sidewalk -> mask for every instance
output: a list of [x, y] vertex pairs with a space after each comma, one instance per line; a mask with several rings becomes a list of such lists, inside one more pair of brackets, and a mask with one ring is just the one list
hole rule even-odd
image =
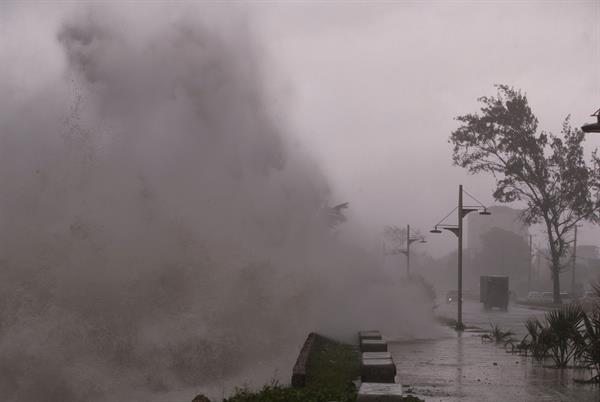
[[593, 385], [574, 384], [573, 378], [585, 378], [589, 373], [582, 370], [569, 369], [561, 370], [538, 367], [530, 357], [524, 357], [507, 353], [503, 347], [490, 343], [482, 343], [479, 337], [480, 333], [465, 332], [461, 334], [443, 339], [390, 343], [390, 350], [397, 367], [397, 374], [404, 390], [427, 401], [454, 402], [495, 402], [508, 401], [531, 402], [544, 401], [583, 402], [600, 400], [600, 387]]

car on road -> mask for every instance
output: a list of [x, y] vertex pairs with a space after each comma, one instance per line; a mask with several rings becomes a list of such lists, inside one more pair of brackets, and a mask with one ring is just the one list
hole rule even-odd
[[549, 304], [553, 303], [553, 296], [552, 292], [542, 292], [541, 300], [540, 300], [542, 303]]
[[566, 292], [561, 292], [560, 294], [561, 300], [563, 304], [569, 304], [573, 303], [574, 300], [571, 294]]
[[[554, 299], [553, 292], [542, 292], [541, 295], [536, 295], [531, 298], [528, 297], [528, 301], [543, 304], [554, 304]], [[573, 303], [573, 299], [570, 293], [564, 292], [560, 292], [561, 302], [564, 304], [569, 304]], [[534, 292], [529, 292], [532, 293]]]
[[530, 291], [527, 296], [526, 301], [529, 302], [538, 303], [542, 301], [542, 293], [538, 291]]
[[580, 300], [583, 299], [587, 300], [590, 299], [598, 299], [598, 295], [596, 292], [587, 290], [589, 291], [585, 291], [583, 295], [580, 299]]
[[593, 310], [595, 308], [600, 305], [600, 297], [596, 292], [592, 291], [585, 291], [582, 297], [578, 299], [578, 302], [584, 310], [589, 311]]
[[446, 300], [448, 304], [455, 302], [458, 300], [458, 291], [456, 290], [451, 290], [447, 292], [446, 296]]

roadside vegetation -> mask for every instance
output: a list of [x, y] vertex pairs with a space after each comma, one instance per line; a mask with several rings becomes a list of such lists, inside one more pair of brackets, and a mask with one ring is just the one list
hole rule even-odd
[[[570, 304], [548, 311], [543, 320], [535, 319], [528, 319], [525, 324], [528, 334], [520, 341], [513, 339], [511, 331], [503, 331], [496, 325], [492, 325], [492, 331], [488, 334], [484, 334], [481, 338], [500, 343], [504, 342], [506, 349], [512, 352], [529, 355], [539, 364], [549, 363], [556, 368], [575, 367], [584, 368], [590, 370], [590, 378], [580, 382], [589, 382], [600, 383], [600, 306], [596, 305], [591, 311], [586, 311], [578, 304]], [[600, 297], [600, 288], [596, 287], [595, 291]]]
[[260, 391], [254, 391], [247, 389], [239, 389], [229, 398], [223, 402], [317, 402], [328, 401], [351, 402], [356, 400], [356, 390], [352, 381], [360, 376], [360, 353], [351, 345], [343, 344], [319, 335], [315, 340], [313, 351], [309, 357], [307, 371], [306, 386], [301, 388], [291, 387], [274, 382], [264, 386]]
[[[239, 389], [230, 397], [222, 402], [326, 402], [330, 401], [343, 402], [356, 402], [357, 391], [353, 381], [360, 376], [360, 355], [357, 349], [351, 345], [340, 343], [318, 335], [315, 341], [313, 352], [309, 357], [307, 370], [306, 387], [296, 388], [273, 382], [256, 391], [245, 388]], [[423, 402], [419, 398], [412, 396], [405, 396], [402, 401], [411, 402]]]
[[498, 344], [501, 343], [505, 344], [512, 341], [513, 332], [509, 330], [507, 331], [502, 330], [498, 325], [494, 324], [490, 324], [491, 330], [489, 333], [484, 334], [481, 336], [482, 340], [492, 341]]
[[356, 396], [351, 393], [345, 393], [341, 394], [334, 389], [328, 387], [320, 389], [314, 387], [300, 388], [294, 388], [275, 383], [269, 385], [265, 385], [260, 391], [254, 391], [247, 389], [238, 389], [233, 396], [223, 401], [226, 402], [321, 402], [338, 400], [342, 402], [356, 401]]
[[470, 113], [456, 117], [460, 125], [450, 136], [450, 141], [453, 145], [453, 163], [473, 174], [488, 173], [496, 180], [496, 187], [493, 194], [495, 200], [504, 203], [520, 201], [526, 205], [520, 216], [525, 224], [543, 224], [546, 233], [553, 283], [553, 304], [561, 305], [560, 273], [566, 269], [562, 261], [572, 248], [572, 234], [577, 225], [586, 221], [600, 224], [600, 155], [594, 150], [590, 162], [586, 159], [583, 147], [584, 134], [580, 129], [571, 127], [568, 117], [564, 120], [560, 134], [553, 134], [539, 128], [538, 120], [531, 109], [525, 93], [506, 85], [497, 85], [497, 95], [478, 98], [481, 106], [478, 113]]

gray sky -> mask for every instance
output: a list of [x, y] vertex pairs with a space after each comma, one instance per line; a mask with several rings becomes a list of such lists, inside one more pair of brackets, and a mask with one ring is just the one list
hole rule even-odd
[[[477, 96], [495, 94], [493, 84], [507, 83], [525, 91], [542, 128], [557, 132], [565, 116], [570, 113], [575, 127], [592, 120], [589, 116], [600, 104], [600, 1], [558, 2], [554, 1], [506, 2], [439, 1], [435, 2], [406, 2], [364, 3], [325, 2], [265, 3], [250, 9], [258, 15], [258, 25], [269, 57], [287, 85], [277, 93], [285, 98], [294, 131], [319, 159], [332, 181], [337, 201], [351, 201], [353, 216], [371, 231], [389, 223], [410, 224], [426, 231], [457, 204], [457, 185], [461, 183], [484, 203], [492, 203], [493, 180], [487, 176], [471, 176], [461, 169], [451, 166], [451, 145], [446, 141], [456, 124], [452, 117], [477, 110]], [[451, 250], [456, 245], [451, 236], [434, 236], [427, 247], [437, 254]], [[600, 231], [587, 227], [582, 230], [581, 241], [598, 243]], [[600, 135], [590, 135], [585, 145], [588, 150], [600, 145]]]
[[[6, 294], [8, 328], [0, 339], [0, 368], [18, 380], [7, 388], [10, 400], [28, 401], [63, 392], [61, 400], [116, 400], [142, 399], [151, 383], [161, 389], [180, 385], [212, 383], [222, 393], [228, 390], [220, 377], [238, 381], [239, 368], [251, 367], [251, 379], [258, 384], [273, 378], [269, 355], [290, 368], [302, 335], [315, 330], [329, 335], [348, 334], [363, 325], [405, 338], [432, 333], [431, 306], [417, 286], [401, 281], [395, 270], [372, 275], [380, 259], [342, 241], [333, 241], [317, 210], [323, 196], [321, 174], [305, 157], [307, 149], [324, 171], [332, 187], [332, 203], [351, 202], [347, 234], [359, 233], [369, 240], [387, 224], [410, 225], [425, 232], [456, 205], [458, 183], [490, 205], [493, 183], [489, 176], [472, 177], [451, 165], [450, 132], [456, 127], [455, 116], [477, 110], [477, 97], [494, 93], [493, 83], [505, 83], [525, 90], [543, 128], [557, 131], [568, 112], [576, 126], [592, 120], [588, 115], [600, 106], [600, 2], [418, 2], [285, 2], [95, 3], [91, 8], [74, 2], [0, 2], [0, 257], [0, 293]], [[437, 256], [456, 249], [456, 239], [448, 234], [430, 238], [425, 247]], [[179, 364], [181, 356], [199, 345], [206, 345], [210, 357]], [[110, 345], [128, 345], [136, 363], [123, 366]], [[230, 354], [239, 357], [233, 366], [215, 371], [210, 363]], [[598, 228], [581, 230], [582, 244], [600, 240]], [[279, 136], [280, 124], [299, 151], [282, 156], [287, 136]], [[33, 356], [36, 370], [24, 370], [21, 356]], [[587, 150], [600, 145], [600, 134], [587, 140]], [[392, 305], [394, 317], [371, 314]], [[255, 370], [257, 355], [271, 372]]]
[[[486, 204], [492, 203], [493, 180], [486, 175], [470, 176], [462, 169], [451, 166], [451, 145], [448, 142], [449, 133], [456, 127], [455, 116], [478, 110], [477, 97], [494, 93], [493, 84], [503, 83], [525, 90], [542, 128], [558, 133], [562, 121], [569, 112], [576, 127], [592, 119], [588, 115], [600, 106], [600, 1], [518, 1], [340, 2], [343, 1], [228, 3], [233, 12], [239, 7], [248, 14], [251, 30], [258, 33], [258, 45], [263, 50], [265, 81], [282, 120], [285, 121], [302, 146], [306, 147], [324, 169], [333, 187], [333, 202], [350, 201], [353, 223], [360, 226], [369, 237], [386, 224], [409, 224], [425, 232], [457, 204], [457, 187], [459, 183]], [[11, 3], [0, 5], [0, 52], [13, 54], [13, 66], [33, 66], [34, 72], [21, 68], [12, 68], [10, 62], [0, 66], [0, 72], [12, 86], [16, 81], [22, 87], [43, 87], [47, 79], [61, 73], [64, 61], [55, 33], [66, 5], [42, 3], [43, 6], [14, 7]], [[455, 240], [450, 235], [431, 237], [427, 246], [435, 255], [455, 249]], [[598, 244], [600, 232], [597, 228], [587, 227], [581, 230], [581, 242]], [[600, 146], [600, 135], [589, 135], [586, 150]], [[125, 8], [138, 14], [148, 11], [134, 3]]]

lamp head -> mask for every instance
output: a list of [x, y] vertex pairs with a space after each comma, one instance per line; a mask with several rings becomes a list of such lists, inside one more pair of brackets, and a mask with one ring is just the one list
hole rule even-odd
[[436, 227], [438, 226], [435, 226], [434, 229], [430, 230], [430, 233], [436, 233], [438, 234], [443, 232]]
[[481, 215], [491, 215], [491, 211], [490, 213], [485, 207], [484, 210], [479, 213]]
[[600, 133], [600, 122], [596, 122], [598, 123], [592, 123], [584, 125], [581, 128], [583, 132], [588, 133]]
[[597, 122], [584, 125], [581, 128], [583, 132], [588, 133], [592, 132], [596, 133], [600, 133], [600, 109], [598, 109], [595, 113], [590, 116], [596, 116], [597, 118]]

